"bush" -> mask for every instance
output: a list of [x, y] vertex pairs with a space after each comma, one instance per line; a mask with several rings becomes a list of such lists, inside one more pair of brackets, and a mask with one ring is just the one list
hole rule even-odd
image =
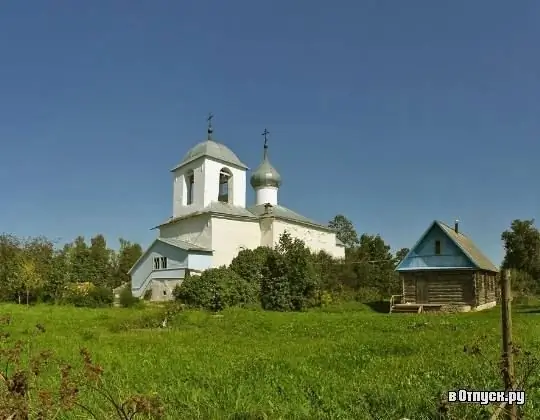
[[232, 261], [229, 268], [236, 272], [241, 277], [248, 282], [260, 286], [263, 276], [263, 272], [267, 257], [272, 250], [273, 249], [263, 246], [262, 246], [252, 250], [248, 249], [241, 250], [238, 254]]
[[313, 306], [320, 306], [320, 277], [313, 267], [313, 256], [302, 240], [292, 238], [290, 234], [285, 233], [281, 235], [279, 243], [276, 249], [268, 255], [264, 269], [263, 279], [261, 285], [261, 302], [264, 309], [285, 311], [290, 310], [300, 311]]
[[77, 307], [89, 307], [94, 308], [110, 306], [114, 303], [114, 294], [112, 289], [104, 287], [97, 287], [88, 282], [84, 284], [76, 285], [72, 285], [68, 287], [64, 295], [63, 300], [64, 303], [73, 305]]
[[372, 287], [361, 287], [357, 292], [355, 296], [355, 300], [362, 303], [378, 302], [384, 300], [385, 297], [388, 298], [388, 296], [383, 296], [379, 290], [379, 289]]
[[261, 284], [261, 303], [263, 308], [267, 310], [284, 311], [291, 310], [291, 302], [289, 281], [287, 277], [287, 269], [286, 264], [282, 255], [276, 251], [274, 251], [268, 255], [263, 272], [263, 278]]
[[174, 293], [175, 299], [190, 306], [210, 310], [218, 311], [230, 306], [241, 306], [257, 302], [257, 287], [243, 279], [234, 270], [224, 267], [205, 270], [200, 276], [188, 276], [179, 286], [175, 287]]
[[135, 306], [140, 304], [141, 303], [139, 299], [138, 298], [133, 296], [132, 291], [130, 287], [126, 286], [121, 291], [119, 297], [119, 302], [121, 306], [126, 308]]

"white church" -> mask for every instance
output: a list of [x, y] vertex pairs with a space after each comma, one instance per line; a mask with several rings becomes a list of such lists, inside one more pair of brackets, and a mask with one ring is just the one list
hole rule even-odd
[[265, 130], [264, 154], [262, 162], [251, 175], [250, 182], [256, 197], [254, 205], [246, 207], [247, 172], [249, 168], [225, 145], [213, 141], [210, 116], [207, 140], [196, 145], [188, 151], [181, 162], [171, 170], [173, 177], [173, 216], [153, 229], [159, 229], [159, 235], [129, 271], [133, 296], [141, 297], [151, 290], [151, 300], [169, 300], [176, 285], [180, 283], [187, 273], [197, 274], [207, 269], [229, 264], [241, 249], [252, 249], [262, 246], [274, 247], [279, 241], [280, 235], [286, 231], [305, 242], [308, 247], [316, 252], [322, 250], [337, 258], [344, 258], [345, 248], [331, 228], [313, 221], [283, 206], [278, 203], [278, 192], [281, 185], [281, 176], [269, 162]]

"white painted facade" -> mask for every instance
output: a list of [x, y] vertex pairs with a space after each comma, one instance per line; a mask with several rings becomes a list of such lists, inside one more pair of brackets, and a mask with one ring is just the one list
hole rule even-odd
[[[240, 207], [246, 207], [246, 173], [245, 169], [210, 158], [202, 157], [184, 166], [177, 168], [173, 173], [173, 218], [180, 217], [198, 211], [202, 210], [213, 202], [218, 201], [220, 172], [223, 171], [227, 172], [231, 175], [228, 186], [229, 194], [229, 204]], [[192, 202], [188, 201], [189, 185], [189, 176], [194, 175]]]
[[212, 231], [212, 248], [213, 252], [212, 263], [212, 267], [218, 267], [224, 265], [229, 265], [241, 249], [254, 249], [261, 246], [261, 233], [258, 220], [239, 220], [229, 219], [222, 217], [212, 217], [211, 223]]
[[[170, 298], [174, 286], [181, 283], [186, 272], [195, 273], [208, 268], [229, 265], [242, 249], [254, 249], [260, 246], [274, 247], [279, 241], [281, 235], [286, 232], [303, 241], [313, 252], [324, 251], [337, 258], [343, 258], [345, 254], [344, 246], [336, 244], [336, 234], [327, 227], [303, 223], [293, 217], [278, 217], [271, 212], [262, 214], [251, 209], [246, 209], [246, 169], [232, 152], [223, 145], [218, 145], [236, 160], [238, 164], [207, 155], [190, 155], [190, 159], [173, 170], [173, 214], [169, 221], [159, 225], [159, 236], [164, 242], [143, 257], [130, 271], [132, 278], [132, 289], [136, 296], [142, 296], [147, 288], [153, 291], [152, 299], [161, 300]], [[288, 215], [294, 214], [278, 204], [278, 196], [279, 184], [254, 185], [257, 206], [261, 207], [266, 204], [277, 206]], [[152, 269], [151, 261], [144, 260], [155, 256], [159, 250], [178, 259], [184, 262], [159, 270]], [[220, 174], [225, 174], [227, 192], [220, 195]], [[187, 256], [172, 253], [166, 246], [178, 246]], [[182, 275], [177, 273], [179, 267], [182, 267]], [[222, 202], [216, 207], [218, 201]]]
[[178, 223], [166, 224], [159, 227], [159, 238], [165, 238], [178, 239], [186, 242], [206, 248], [212, 249], [212, 240], [211, 217], [207, 214], [202, 214], [187, 218]]
[[314, 252], [324, 251], [335, 258], [345, 258], [345, 248], [341, 246], [336, 246], [336, 238], [335, 233], [301, 225], [276, 219], [274, 219], [272, 229], [273, 245], [277, 245], [282, 234], [287, 232], [293, 237], [301, 240]]
[[268, 203], [274, 206], [278, 204], [278, 188], [276, 187], [267, 186], [265, 187], [255, 189], [256, 205], [260, 205]]

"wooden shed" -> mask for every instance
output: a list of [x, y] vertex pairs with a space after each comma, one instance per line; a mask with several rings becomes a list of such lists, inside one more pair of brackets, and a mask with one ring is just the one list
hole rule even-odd
[[476, 311], [490, 308], [496, 305], [498, 294], [498, 269], [476, 246], [473, 241], [459, 231], [459, 225], [457, 221], [453, 228], [439, 221], [434, 221], [396, 268], [402, 282], [402, 295], [391, 297], [390, 312], [420, 312], [430, 310], [438, 310], [451, 307], [464, 312], [472, 310]]

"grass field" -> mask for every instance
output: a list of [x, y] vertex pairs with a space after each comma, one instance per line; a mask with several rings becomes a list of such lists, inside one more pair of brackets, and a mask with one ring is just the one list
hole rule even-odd
[[[434, 418], [439, 394], [449, 389], [500, 389], [501, 384], [496, 365], [500, 350], [499, 310], [495, 309], [481, 313], [446, 315], [392, 315], [377, 313], [364, 306], [345, 306], [303, 313], [273, 313], [254, 310], [227, 310], [219, 318], [203, 312], [187, 311], [175, 316], [167, 329], [142, 328], [155, 309], [79, 309], [66, 307], [1, 305], [0, 314], [12, 314], [13, 323], [8, 327], [15, 337], [25, 338], [37, 322], [43, 324], [47, 331], [34, 339], [33, 348], [50, 349], [65, 360], [76, 363], [79, 359], [78, 347], [88, 347], [95, 361], [104, 367], [108, 387], [121, 397], [133, 392], [157, 392], [163, 397], [169, 419], [365, 419]], [[530, 350], [540, 349], [540, 316], [533, 307], [516, 307], [514, 315], [514, 335], [518, 343]], [[526, 412], [531, 419], [540, 418], [540, 392], [533, 391], [527, 395]], [[460, 418], [482, 418], [477, 407], [458, 407], [452, 411]], [[464, 353], [464, 346], [480, 339], [484, 356], [474, 356]], [[94, 409], [103, 402], [90, 393], [82, 398]]]

